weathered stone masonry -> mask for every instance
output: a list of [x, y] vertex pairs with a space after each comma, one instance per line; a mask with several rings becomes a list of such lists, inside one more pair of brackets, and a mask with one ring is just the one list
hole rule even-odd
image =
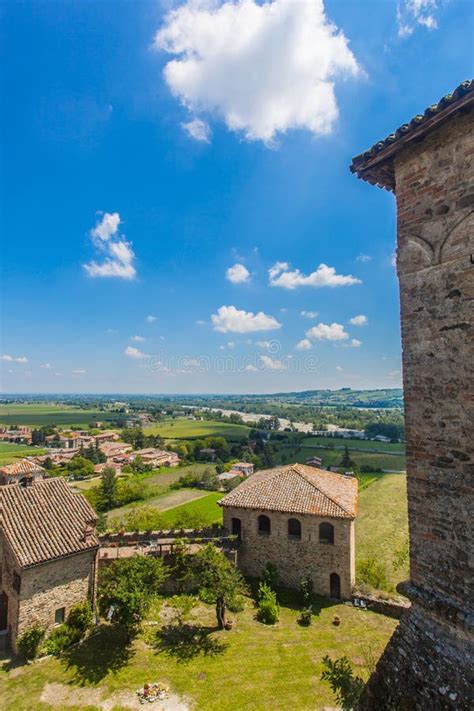
[[470, 709], [474, 707], [473, 680], [474, 658], [473, 629], [474, 612], [473, 539], [474, 410], [473, 405], [474, 362], [474, 162], [473, 83], [467, 83], [417, 122], [371, 151], [353, 160], [353, 170], [362, 178], [394, 190], [397, 200], [397, 268], [400, 284], [407, 459], [410, 548], [410, 582], [399, 587], [413, 601], [383, 655], [363, 695], [360, 708], [435, 711], [443, 709]]

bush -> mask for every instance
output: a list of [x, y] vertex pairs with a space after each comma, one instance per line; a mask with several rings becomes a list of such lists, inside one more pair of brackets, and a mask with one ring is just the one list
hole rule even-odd
[[17, 643], [19, 654], [26, 660], [34, 659], [38, 654], [39, 649], [46, 632], [45, 628], [39, 625], [33, 625], [25, 631], [18, 640]]
[[313, 582], [309, 575], [306, 575], [301, 581], [300, 586], [300, 590], [302, 598], [303, 605], [307, 608], [311, 605], [313, 593]]
[[271, 590], [275, 590], [277, 586], [278, 582], [278, 571], [276, 565], [270, 562], [267, 562], [264, 569], [263, 576], [263, 581]]
[[357, 583], [365, 584], [369, 585], [376, 589], [388, 589], [388, 582], [386, 569], [383, 563], [375, 559], [375, 557], [370, 556], [360, 560], [357, 565]]
[[45, 644], [45, 651], [50, 654], [57, 656], [66, 648], [79, 641], [81, 636], [78, 630], [65, 624], [54, 627]]
[[335, 696], [337, 701], [344, 711], [350, 711], [356, 706], [364, 686], [364, 682], [362, 678], [358, 676], [354, 676], [352, 668], [349, 661], [345, 656], [337, 660], [333, 661], [326, 655], [322, 661], [326, 668], [321, 675], [322, 680], [328, 681]]
[[71, 628], [77, 631], [81, 638], [84, 637], [87, 632], [93, 625], [93, 614], [91, 605], [87, 600], [86, 602], [78, 603], [72, 606], [67, 619], [67, 625]]
[[264, 624], [271, 625], [276, 624], [279, 619], [279, 607], [276, 598], [276, 593], [265, 583], [260, 583], [258, 594], [257, 613], [257, 619]]
[[301, 613], [298, 621], [300, 625], [305, 626], [310, 626], [312, 622], [312, 617], [313, 611], [311, 606], [304, 608]]

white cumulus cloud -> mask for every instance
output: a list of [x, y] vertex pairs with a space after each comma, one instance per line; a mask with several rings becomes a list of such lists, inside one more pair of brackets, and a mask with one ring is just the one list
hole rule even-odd
[[20, 364], [24, 364], [28, 363], [28, 359], [24, 356], [12, 356], [8, 354], [3, 354], [0, 356], [0, 360], [7, 362], [15, 362]]
[[366, 316], [362, 314], [355, 316], [348, 320], [351, 325], [358, 326], [363, 326], [367, 325], [368, 321], [367, 316]]
[[184, 122], [180, 125], [190, 137], [198, 141], [205, 142], [209, 143], [211, 138], [211, 131], [210, 127], [208, 123], [198, 118], [194, 118], [194, 119], [188, 122]]
[[318, 312], [314, 311], [310, 311], [302, 310], [300, 313], [300, 315], [304, 317], [309, 319], [313, 319], [317, 317], [318, 316]]
[[343, 275], [337, 274], [335, 268], [322, 263], [316, 270], [308, 275], [303, 274], [299, 269], [291, 270], [288, 263], [284, 262], [277, 262], [268, 270], [270, 286], [286, 288], [291, 290], [301, 286], [308, 286], [316, 288], [348, 286], [361, 283], [361, 280], [351, 275]]
[[346, 340], [350, 337], [345, 330], [343, 325], [335, 322], [331, 324], [320, 323], [307, 331], [306, 333], [307, 338], [311, 340], [318, 340], [339, 341]]
[[146, 320], [149, 323], [154, 323], [157, 319], [158, 318], [154, 315], [147, 315]]
[[214, 330], [223, 333], [229, 332], [240, 333], [246, 333], [279, 329], [282, 325], [272, 316], [268, 315], [261, 311], [256, 314], [242, 310], [238, 310], [234, 305], [222, 306], [218, 309], [217, 314], [212, 314], [211, 319]]
[[283, 362], [266, 355], [262, 355], [259, 359], [261, 363], [266, 369], [273, 370], [283, 370], [285, 367]]
[[337, 81], [357, 76], [361, 71], [344, 35], [327, 17], [322, 0], [307, 2], [291, 0], [277, 0], [262, 2], [255, 0], [237, 0], [218, 3], [214, 0], [188, 0], [169, 13], [155, 37], [155, 48], [174, 56], [164, 68], [164, 77], [171, 91], [191, 113], [215, 115], [224, 121], [229, 130], [243, 134], [249, 140], [260, 140], [270, 144], [278, 134], [291, 129], [305, 129], [319, 136], [330, 133], [338, 115], [335, 87]]
[[362, 343], [360, 340], [353, 338], [350, 343], [351, 347], [359, 348], [362, 344]]
[[105, 213], [102, 218], [90, 232], [90, 237], [98, 253], [101, 257], [100, 261], [92, 261], [83, 265], [86, 272], [91, 278], [106, 277], [132, 279], [136, 276], [136, 269], [134, 265], [135, 255], [130, 242], [127, 242], [119, 232], [121, 221], [119, 213]]
[[296, 344], [295, 348], [298, 350], [308, 350], [312, 348], [312, 346], [311, 341], [307, 338], [301, 340]]
[[234, 284], [244, 283], [249, 281], [250, 277], [250, 273], [246, 267], [240, 263], [236, 263], [231, 267], [227, 269], [226, 274], [226, 279]]
[[131, 340], [135, 342], [143, 342], [146, 340], [143, 336], [137, 335], [135, 335], [131, 337]]
[[438, 0], [401, 0], [397, 6], [397, 17], [398, 33], [399, 37], [407, 37], [414, 33], [417, 25], [422, 26], [429, 30], [437, 29], [438, 25], [436, 15], [439, 4]]
[[129, 357], [133, 359], [143, 359], [149, 357], [146, 353], [144, 353], [137, 348], [132, 346], [129, 346], [125, 348], [124, 353], [127, 357]]

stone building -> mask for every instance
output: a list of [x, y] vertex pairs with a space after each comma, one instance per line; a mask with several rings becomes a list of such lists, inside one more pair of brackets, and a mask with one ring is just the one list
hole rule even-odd
[[395, 192], [397, 205], [397, 267], [400, 289], [407, 460], [410, 545], [410, 580], [400, 586], [400, 591], [409, 597], [413, 605], [402, 619], [364, 692], [360, 709], [434, 710], [474, 708], [472, 680], [474, 665], [473, 623], [474, 617], [473, 533], [474, 417], [474, 342], [473, 338], [474, 292], [474, 81], [468, 81], [362, 155], [355, 158], [351, 168], [361, 179]]
[[45, 469], [38, 464], [28, 459], [22, 459], [10, 464], [0, 467], [0, 485], [5, 485], [17, 483], [23, 484], [29, 479], [36, 481], [43, 479]]
[[96, 514], [83, 496], [73, 494], [64, 479], [58, 478], [35, 482], [31, 478], [23, 485], [9, 485], [0, 487], [0, 639], [16, 652], [16, 640], [27, 628], [36, 623], [49, 628], [64, 621], [72, 605], [85, 599], [95, 600], [97, 557], [99, 542], [95, 534]]
[[308, 575], [313, 580], [315, 593], [334, 598], [349, 598], [355, 581], [355, 554], [354, 525], [357, 509], [357, 479], [300, 464], [294, 464], [255, 473], [219, 502], [223, 509], [225, 529], [239, 536], [238, 566], [245, 575], [260, 577], [268, 561], [276, 566], [281, 584], [290, 588], [299, 588], [302, 578]]

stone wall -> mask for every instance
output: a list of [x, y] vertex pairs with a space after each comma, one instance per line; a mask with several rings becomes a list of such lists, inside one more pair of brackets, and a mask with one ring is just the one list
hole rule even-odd
[[[281, 585], [291, 588], [299, 588], [301, 580], [306, 574], [312, 578], [315, 592], [325, 596], [330, 595], [330, 574], [337, 573], [340, 577], [342, 598], [349, 598], [355, 581], [355, 558], [354, 525], [353, 521], [341, 519], [325, 519], [311, 515], [293, 515], [284, 513], [228, 507], [224, 508], [224, 526], [230, 532], [232, 528], [232, 517], [241, 519], [241, 542], [238, 552], [238, 565], [244, 574], [253, 577], [260, 577], [267, 563], [271, 562], [277, 567]], [[332, 523], [335, 529], [334, 544], [319, 543], [319, 524], [322, 522]], [[288, 538], [288, 518], [296, 518], [301, 522], [302, 534], [301, 540]], [[258, 532], [258, 518], [262, 513], [271, 519], [271, 535], [263, 535]]]
[[55, 610], [64, 607], [66, 618], [73, 604], [92, 598], [95, 591], [95, 584], [97, 572], [96, 560], [97, 552], [93, 550], [80, 553], [21, 571], [21, 585], [19, 593], [14, 588], [13, 575], [17, 572], [10, 556], [4, 554], [2, 569], [2, 586], [9, 598], [8, 609], [8, 622], [11, 632], [10, 639], [13, 651], [16, 651], [16, 640], [27, 628], [36, 623], [51, 628], [55, 623]]
[[398, 214], [398, 241], [397, 264], [400, 286], [406, 433], [410, 543], [410, 584], [403, 589], [413, 603], [379, 663], [378, 672], [370, 681], [360, 705], [365, 709], [461, 709], [474, 707], [474, 701], [468, 681], [474, 667], [473, 628], [474, 578], [472, 568], [473, 537], [472, 532], [474, 455], [474, 351], [473, 346], [474, 284], [474, 141], [472, 113], [460, 112], [421, 142], [403, 150], [395, 160], [396, 191]]

